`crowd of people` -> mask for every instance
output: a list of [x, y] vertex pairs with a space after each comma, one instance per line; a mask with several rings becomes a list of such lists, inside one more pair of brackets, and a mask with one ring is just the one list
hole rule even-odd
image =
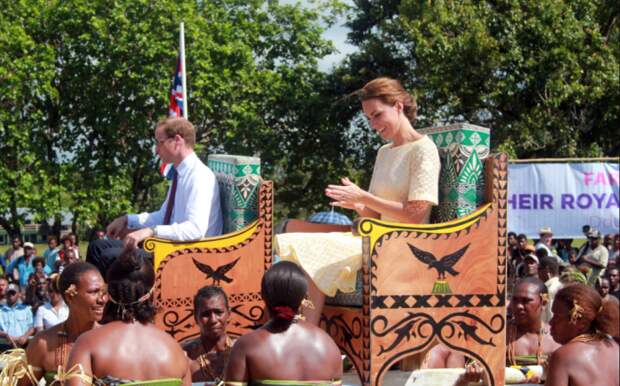
[[[335, 342], [317, 326], [326, 295], [332, 295], [338, 289], [350, 292], [355, 286], [355, 276], [361, 265], [361, 240], [349, 233], [329, 238], [325, 233], [314, 236], [277, 235], [274, 245], [282, 260], [270, 268], [262, 278], [262, 296], [270, 319], [262, 327], [235, 340], [225, 333], [230, 311], [226, 295], [220, 287], [204, 287], [195, 294], [193, 314], [201, 336], [182, 345], [153, 325], [155, 310], [152, 300], [155, 277], [150, 257], [139, 246], [146, 238], [155, 236], [172, 240], [186, 241], [221, 234], [223, 224], [218, 186], [213, 173], [194, 153], [196, 134], [193, 125], [184, 118], [170, 118], [158, 123], [155, 129], [156, 151], [162, 161], [174, 164], [173, 178], [165, 201], [157, 212], [122, 215], [106, 227], [108, 238], [91, 242], [84, 262], [79, 255], [75, 236], [64, 237], [60, 250], [56, 239], [50, 237], [48, 249], [38, 258], [33, 245], [17, 239], [0, 261], [4, 274], [0, 279], [0, 343], [3, 349], [26, 347], [26, 363], [18, 359], [8, 366], [26, 366], [19, 385], [36, 384], [41, 377], [74, 385], [115, 385], [147, 380], [154, 385], [178, 385], [204, 381], [222, 382], [227, 385], [341, 385], [342, 360]], [[547, 385], [555, 386], [597, 384], [618, 385], [618, 252], [620, 248], [618, 234], [604, 237], [597, 230], [585, 225], [583, 231], [588, 241], [581, 248], [572, 248], [570, 240], [554, 240], [552, 229], [542, 228], [537, 242], [530, 242], [524, 234], [508, 234], [508, 281], [507, 366], [534, 364], [547, 367]], [[356, 92], [371, 126], [387, 143], [379, 151], [369, 190], [361, 189], [346, 177], [325, 189], [333, 205], [354, 210], [361, 216], [408, 223], [429, 223], [432, 207], [438, 203], [439, 156], [434, 142], [414, 129], [417, 107], [415, 98], [392, 78], [377, 78]], [[424, 367], [466, 366], [467, 371], [459, 383], [482, 378], [482, 369], [474, 362], [440, 344], [428, 351]], [[314, 244], [332, 242], [332, 254], [318, 254]], [[575, 351], [586, 354], [587, 360], [575, 364]], [[305, 249], [303, 240], [312, 242]]]
[[[543, 228], [539, 230], [539, 239], [535, 242], [531, 242], [525, 234], [508, 233], [509, 282], [509, 291], [519, 278], [530, 277], [538, 277], [543, 280], [548, 288], [551, 299], [564, 283], [575, 281], [588, 285], [596, 289], [603, 298], [607, 299], [610, 295], [620, 300], [620, 284], [618, 280], [618, 265], [620, 253], [620, 234], [609, 234], [604, 236], [597, 230], [585, 224], [582, 229], [586, 240], [579, 248], [572, 246], [573, 239], [554, 239], [551, 228]], [[550, 320], [551, 312], [546, 312], [546, 321]]]
[[[24, 347], [33, 334], [48, 328], [65, 320], [68, 314], [68, 309], [59, 292], [57, 285], [58, 276], [65, 268], [74, 263], [80, 261], [80, 256], [77, 238], [75, 234], [71, 233], [62, 237], [60, 247], [57, 238], [53, 236], [48, 237], [48, 247], [39, 255], [31, 242], [22, 243], [21, 237], [17, 236], [12, 239], [12, 244], [0, 258], [0, 348], [17, 347]], [[103, 237], [102, 232], [97, 232], [98, 237]]]

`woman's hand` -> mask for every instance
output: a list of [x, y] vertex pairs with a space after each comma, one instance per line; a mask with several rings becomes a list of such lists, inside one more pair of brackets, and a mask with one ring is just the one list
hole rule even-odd
[[364, 200], [367, 194], [368, 193], [360, 188], [346, 177], [341, 179], [342, 185], [328, 185], [325, 191], [326, 195], [334, 201], [330, 204], [349, 209], [362, 210], [365, 208]]

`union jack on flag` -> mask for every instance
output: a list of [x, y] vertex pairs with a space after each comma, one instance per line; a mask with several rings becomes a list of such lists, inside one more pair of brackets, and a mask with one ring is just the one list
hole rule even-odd
[[[169, 112], [170, 117], [185, 117], [184, 104], [182, 80], [183, 70], [180, 55], [177, 59], [177, 64], [175, 74], [174, 74], [170, 91]], [[173, 178], [174, 165], [162, 162], [159, 169], [161, 175], [170, 180]]]
[[185, 108], [185, 103], [183, 93], [182, 77], [184, 69], [182, 67], [181, 58], [178, 56], [177, 61], [176, 71], [174, 75], [170, 92], [169, 116], [174, 117], [181, 117], [185, 116], [184, 112]]

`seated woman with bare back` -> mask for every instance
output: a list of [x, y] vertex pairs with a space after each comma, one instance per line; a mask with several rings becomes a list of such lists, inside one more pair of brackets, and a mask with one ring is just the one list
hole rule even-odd
[[[179, 344], [167, 334], [152, 324], [155, 310], [151, 300], [154, 277], [153, 266], [134, 252], [130, 252], [115, 261], [107, 273], [109, 300], [107, 311], [113, 320], [101, 327], [83, 334], [76, 342], [71, 352], [68, 363], [70, 369], [76, 365], [81, 365], [87, 376], [92, 377], [92, 385], [107, 385], [141, 383], [148, 380], [150, 386], [192, 384], [188, 361]], [[72, 386], [91, 384], [85, 377], [71, 377], [68, 384]]]
[[341, 384], [342, 364], [339, 349], [325, 332], [312, 324], [302, 320], [297, 316], [303, 300], [307, 293], [307, 283], [303, 270], [293, 263], [284, 261], [274, 265], [265, 274], [262, 281], [262, 295], [271, 318], [265, 326], [241, 337], [233, 347], [226, 372], [226, 386], [249, 385], [299, 385], [328, 386]]
[[547, 378], [545, 385], [550, 386], [619, 386], [619, 346], [611, 337], [618, 337], [619, 327], [619, 312], [617, 303], [609, 302], [603, 302], [599, 294], [591, 287], [581, 284], [573, 284], [564, 288], [557, 293], [553, 305], [553, 316], [550, 322], [552, 335], [555, 340], [564, 345], [553, 353], [550, 360]]

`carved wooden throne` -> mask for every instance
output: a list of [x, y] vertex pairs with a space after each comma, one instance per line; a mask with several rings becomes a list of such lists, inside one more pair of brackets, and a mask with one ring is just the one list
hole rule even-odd
[[224, 155], [209, 156], [209, 167], [215, 172], [220, 188], [225, 234], [221, 236], [205, 238], [190, 242], [178, 242], [156, 238], [146, 239], [144, 249], [153, 253], [156, 276], [154, 299], [158, 309], [154, 323], [179, 341], [194, 337], [200, 334], [193, 315], [193, 297], [199, 288], [212, 284], [221, 286], [228, 295], [231, 314], [228, 330], [231, 335], [241, 335], [260, 326], [265, 315], [264, 307], [260, 292], [261, 279], [272, 262], [272, 182], [260, 180], [260, 160], [256, 158]]
[[380, 385], [385, 374], [392, 364], [405, 357], [428, 349], [436, 340], [479, 361], [490, 375], [489, 386], [504, 385], [505, 348], [506, 200], [506, 184], [507, 156], [503, 153], [485, 160], [485, 172], [490, 202], [469, 215], [450, 222], [425, 225], [413, 225], [399, 224], [364, 218], [357, 225], [356, 230], [363, 238], [363, 279], [362, 307], [326, 306], [321, 323], [353, 362], [364, 385]]

